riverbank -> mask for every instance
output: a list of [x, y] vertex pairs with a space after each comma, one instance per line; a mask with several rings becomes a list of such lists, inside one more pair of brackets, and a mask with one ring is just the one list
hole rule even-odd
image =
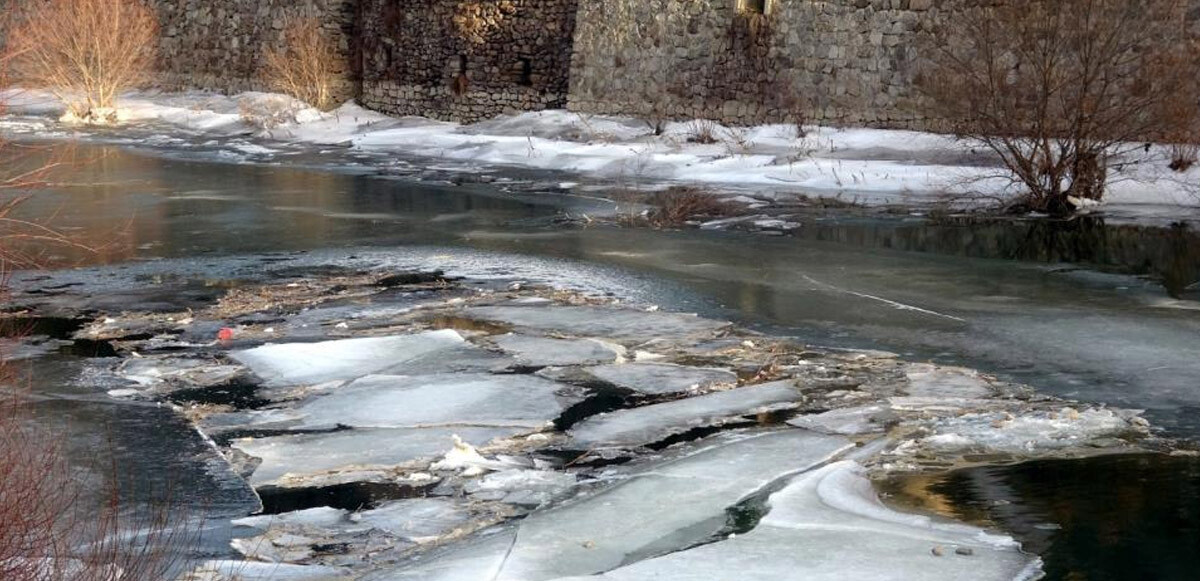
[[[268, 565], [213, 562], [199, 579], [221, 578], [221, 571], [289, 579], [438, 579], [489, 568], [514, 578], [547, 579], [603, 574], [603, 578], [642, 579], [662, 570], [745, 570], [744, 556], [766, 551], [753, 565], [761, 579], [803, 567], [816, 578], [841, 578], [850, 562], [862, 577], [901, 570], [920, 578], [1028, 578], [1038, 563], [1003, 535], [883, 509], [865, 483], [897, 474], [1045, 458], [1068, 458], [1169, 447], [1134, 413], [1061, 401], [966, 369], [906, 362], [886, 353], [830, 349], [595, 294], [518, 283], [509, 278], [457, 279], [436, 273], [369, 269], [333, 264], [297, 268], [286, 260], [254, 269], [257, 280], [212, 290], [190, 309], [147, 312], [113, 306], [130, 300], [74, 284], [16, 297], [33, 312], [89, 318], [70, 340], [110, 345], [119, 358], [97, 360], [89, 379], [116, 399], [168, 403], [190, 418], [259, 494], [270, 516], [247, 519], [235, 549]], [[770, 549], [778, 544], [813, 546], [798, 564], [792, 551]], [[825, 536], [852, 533], [855, 542], [831, 543]]]
[[[212, 150], [224, 161], [273, 164], [316, 151], [343, 149], [359, 154], [352, 165], [386, 174], [409, 175], [420, 171], [394, 156], [423, 160], [423, 164], [462, 175], [490, 168], [516, 168], [556, 173], [562, 192], [613, 197], [613, 193], [654, 191], [673, 186], [690, 186], [717, 193], [766, 219], [786, 223], [790, 208], [834, 203], [893, 208], [917, 212], [986, 209], [1013, 192], [996, 161], [986, 153], [945, 136], [920, 132], [779, 125], [746, 128], [728, 127], [705, 121], [663, 124], [659, 133], [645, 120], [548, 111], [505, 116], [467, 126], [414, 117], [393, 118], [350, 104], [324, 114], [282, 96], [257, 93], [228, 96], [205, 93], [136, 93], [123, 97], [119, 129], [81, 127], [56, 121], [63, 108], [43, 93], [10, 90], [4, 94], [14, 116], [3, 124], [8, 131], [42, 137], [119, 139]], [[1088, 211], [1127, 220], [1167, 222], [1194, 218], [1200, 213], [1200, 167], [1180, 173], [1170, 171], [1168, 149], [1154, 145], [1113, 163], [1111, 184], [1105, 205]]]

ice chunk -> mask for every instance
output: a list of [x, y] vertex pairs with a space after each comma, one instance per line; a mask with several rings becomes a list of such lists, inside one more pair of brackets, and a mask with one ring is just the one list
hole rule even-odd
[[556, 471], [522, 470], [518, 469], [497, 472], [487, 475], [480, 479], [468, 483], [464, 490], [477, 499], [492, 499], [511, 504], [536, 507], [557, 498], [576, 484], [576, 475]]
[[964, 368], [938, 366], [930, 364], [909, 364], [905, 372], [910, 383], [905, 390], [909, 396], [924, 398], [945, 398], [986, 399], [993, 395], [992, 384], [986, 380], [976, 371]]
[[427, 364], [429, 360], [437, 358], [440, 352], [456, 352], [465, 346], [465, 340], [454, 330], [441, 330], [400, 336], [363, 338], [314, 343], [301, 343], [270, 345], [233, 353], [231, 357], [247, 366], [270, 386], [308, 385], [340, 380], [346, 381], [373, 374], [392, 373], [411, 373], [413, 368]]
[[737, 383], [736, 373], [723, 369], [690, 367], [677, 365], [653, 363], [631, 363], [619, 365], [605, 365], [591, 368], [587, 371], [596, 378], [612, 384], [646, 394], [669, 394], [686, 392], [726, 384], [732, 385]]
[[276, 515], [262, 515], [243, 518], [232, 521], [235, 526], [251, 528], [263, 532], [274, 526], [286, 525], [291, 526], [304, 526], [318, 528], [334, 528], [347, 522], [348, 512], [344, 510], [327, 507], [319, 507]]
[[585, 448], [638, 445], [652, 443], [688, 429], [721, 423], [729, 418], [749, 414], [762, 409], [798, 401], [801, 393], [792, 380], [757, 385], [664, 403], [618, 411], [593, 417], [583, 421], [570, 430], [570, 434], [576, 444]]
[[790, 425], [824, 433], [850, 435], [854, 435], [883, 432], [887, 427], [885, 423], [888, 417], [893, 415], [889, 407], [882, 405], [871, 405], [848, 408], [836, 409], [819, 414], [800, 416], [786, 422]]
[[[983, 530], [963, 525], [934, 522], [926, 517], [899, 513], [880, 504], [869, 481], [860, 475], [860, 467], [852, 462], [840, 462], [803, 475], [769, 499], [770, 511], [751, 532], [722, 541], [634, 563], [595, 576], [570, 578], [619, 581], [658, 580], [697, 581], [728, 577], [751, 581], [775, 581], [781, 579], [802, 579], [812, 581], [853, 579], [863, 581], [920, 579], [924, 581], [953, 580], [1006, 581], [1034, 579], [1040, 570], [1040, 560], [1022, 553], [1010, 538], [987, 534]], [[956, 553], [959, 548], [971, 550], [969, 556]]]
[[416, 562], [391, 571], [383, 571], [363, 577], [363, 581], [496, 581], [516, 537], [516, 528], [505, 528], [475, 537], [465, 542]]
[[220, 561], [208, 561], [182, 578], [181, 581], [347, 581], [352, 578], [349, 570], [337, 567], [292, 565], [276, 563], [264, 563], [245, 561], [224, 560]]
[[566, 386], [540, 377], [523, 375], [462, 374], [409, 377], [402, 376], [376, 375], [365, 377], [329, 394], [316, 397], [296, 408], [295, 412], [304, 417], [296, 427], [308, 429], [329, 429], [339, 426], [381, 428], [414, 427], [443, 425], [514, 426], [536, 429], [546, 425], [579, 400], [578, 396], [558, 395]]
[[652, 465], [616, 485], [564, 505], [531, 515], [521, 523], [511, 543], [482, 541], [456, 550], [424, 563], [368, 578], [377, 581], [420, 579], [424, 581], [491, 579], [498, 581], [541, 581], [565, 576], [601, 573], [627, 563], [691, 546], [710, 537], [726, 525], [726, 509], [785, 476], [814, 468], [853, 446], [846, 439], [796, 429], [748, 436], [715, 438], [695, 452], [670, 461]]
[[445, 498], [417, 498], [396, 501], [385, 504], [375, 509], [360, 512], [350, 517], [354, 521], [390, 533], [406, 541], [417, 543], [427, 543], [436, 541], [472, 521], [472, 515], [459, 503]]
[[496, 346], [516, 356], [518, 364], [533, 367], [584, 365], [592, 365], [616, 362], [624, 356], [626, 350], [621, 346], [592, 339], [580, 339], [572, 340], [547, 338], [513, 334], [492, 338]]
[[559, 331], [577, 336], [605, 337], [641, 340], [657, 337], [676, 337], [709, 334], [729, 326], [727, 323], [684, 314], [637, 311], [625, 308], [590, 306], [494, 306], [469, 308], [462, 311], [465, 317], [506, 323], [510, 325], [535, 329]]
[[1104, 439], [1118, 438], [1144, 434], [1146, 429], [1142, 422], [1137, 422], [1106, 409], [1091, 409], [1080, 412], [1069, 407], [1058, 412], [1042, 411], [1026, 412], [1015, 416], [1006, 412], [973, 413], [938, 421], [931, 426], [937, 433], [920, 441], [920, 445], [942, 452], [996, 452], [1016, 454], [1090, 446]]
[[524, 429], [456, 427], [452, 428], [389, 429], [350, 430], [326, 433], [289, 435], [235, 440], [232, 447], [262, 461], [249, 480], [252, 486], [303, 484], [304, 478], [338, 470], [391, 467], [415, 461], [432, 459], [443, 453], [452, 444], [452, 436], [457, 435], [474, 445], [483, 445], [494, 439], [514, 436]]

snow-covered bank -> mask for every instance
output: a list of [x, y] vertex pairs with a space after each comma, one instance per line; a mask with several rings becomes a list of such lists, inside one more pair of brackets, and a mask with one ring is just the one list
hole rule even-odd
[[[190, 92], [127, 94], [121, 101], [120, 120], [197, 136], [252, 138], [255, 143], [239, 145], [239, 150], [269, 158], [305, 146], [338, 146], [375, 154], [391, 153], [473, 166], [515, 167], [564, 172], [628, 188], [653, 188], [668, 184], [696, 185], [719, 191], [748, 193], [765, 200], [787, 200], [797, 195], [829, 197], [867, 205], [925, 205], [950, 199], [986, 203], [1010, 187], [993, 158], [947, 136], [909, 131], [805, 127], [802, 136], [795, 126], [781, 124], [738, 129], [704, 121], [666, 124], [662, 135], [655, 135], [650, 125], [640, 119], [578, 114], [557, 110], [508, 115], [467, 126], [415, 117], [393, 118], [349, 104], [325, 114], [280, 95], [249, 93], [233, 96]], [[1107, 205], [1121, 207], [1123, 214], [1169, 215], [1181, 207], [1200, 208], [1200, 166], [1183, 173], [1169, 171], [1167, 149], [1156, 145], [1114, 166]], [[10, 90], [1, 95], [15, 115], [57, 116], [63, 109], [44, 93]], [[56, 121], [24, 128], [35, 134], [64, 130]]]

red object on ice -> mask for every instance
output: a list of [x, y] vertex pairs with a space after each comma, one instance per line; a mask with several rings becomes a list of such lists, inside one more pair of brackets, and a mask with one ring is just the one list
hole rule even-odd
[[223, 328], [218, 331], [217, 337], [219, 341], [229, 341], [233, 339], [234, 335], [233, 329], [227, 328]]

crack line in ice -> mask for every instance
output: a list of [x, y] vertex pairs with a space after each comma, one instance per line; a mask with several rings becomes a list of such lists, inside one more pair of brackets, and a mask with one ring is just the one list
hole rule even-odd
[[826, 283], [817, 280], [807, 275], [802, 275], [803, 278], [817, 285], [823, 286], [829, 289], [854, 296], [882, 302], [900, 310], [914, 311], [925, 314], [965, 323], [969, 322], [965, 319], [906, 304], [876, 296], [845, 289]]

